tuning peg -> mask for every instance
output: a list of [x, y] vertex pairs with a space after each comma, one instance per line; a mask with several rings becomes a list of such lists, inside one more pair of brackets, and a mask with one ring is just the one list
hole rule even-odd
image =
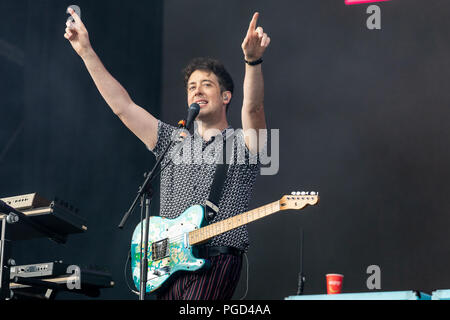
[[316, 196], [316, 192], [312, 191], [311, 190], [310, 195], [314, 196], [315, 194]]
[[291, 195], [296, 195], [296, 193], [297, 192], [293, 191], [292, 190]]

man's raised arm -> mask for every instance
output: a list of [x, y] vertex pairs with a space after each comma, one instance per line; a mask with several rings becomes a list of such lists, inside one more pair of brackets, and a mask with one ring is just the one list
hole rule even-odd
[[[250, 151], [255, 154], [263, 148], [266, 136], [261, 134], [262, 141], [258, 141], [259, 129], [266, 129], [266, 123], [264, 109], [264, 84], [261, 64], [251, 65], [261, 59], [265, 50], [270, 43], [270, 39], [266, 33], [264, 33], [262, 27], [256, 27], [259, 13], [255, 13], [250, 23], [249, 28], [242, 44], [242, 48], [245, 60], [247, 61], [245, 68], [245, 74], [243, 90], [242, 123], [243, 128], [246, 139], [246, 144]], [[252, 129], [256, 136], [252, 135]]]
[[73, 48], [82, 59], [96, 86], [104, 99], [111, 109], [134, 134], [151, 149], [155, 147], [157, 140], [157, 119], [144, 109], [135, 104], [130, 97], [128, 93], [112, 75], [108, 72], [91, 46], [87, 30], [80, 18], [70, 7], [69, 12], [76, 21], [73, 23], [67, 22], [64, 37], [69, 40]]

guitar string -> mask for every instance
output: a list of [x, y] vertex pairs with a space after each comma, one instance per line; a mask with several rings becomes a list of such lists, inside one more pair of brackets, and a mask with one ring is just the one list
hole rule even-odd
[[[248, 290], [248, 284], [249, 272], [248, 267], [249, 269], [249, 264], [248, 259], [246, 253], [244, 253], [245, 259], [246, 257], [247, 271], [247, 277], [246, 290], [244, 294], [240, 299], [241, 300], [245, 298], [247, 294]], [[184, 238], [186, 233], [182, 233], [184, 234], [176, 235], [176, 236], [171, 238], [167, 238], [170, 245], [174, 240], [178, 240], [177, 241], [183, 238]], [[132, 292], [137, 294], [139, 293], [133, 290], [129, 287]], [[256, 219], [252, 220], [253, 221], [256, 220], [261, 217], [259, 214], [258, 217]], [[262, 217], [266, 216], [268, 212], [264, 212], [267, 213], [263, 215]], [[159, 277], [159, 275], [157, 275], [155, 276]], [[274, 212], [278, 211], [280, 210], [277, 210]], [[142, 233], [141, 231], [141, 235], [142, 237]], [[141, 247], [141, 251], [142, 253], [142, 249]], [[249, 220], [247, 223], [250, 222]], [[260, 213], [260, 211], [257, 212]], [[142, 232], [142, 227], [141, 230]], [[187, 232], [188, 233], [191, 231]]]
[[[182, 240], [185, 236], [188, 233], [192, 232], [193, 231], [188, 231], [188, 232], [180, 234], [176, 235], [172, 237], [167, 238], [169, 244], [171, 244], [178, 241]], [[220, 232], [223, 233], [238, 227], [234, 227], [234, 228], [224, 231]], [[261, 218], [261, 215], [258, 215], [257, 218]], [[254, 221], [252, 220], [253, 221], [248, 221], [250, 222]], [[223, 228], [220, 229], [223, 230]], [[199, 230], [198, 228], [197, 230]]]
[[[172, 237], [168, 237], [167, 239], [169, 243], [170, 244], [174, 242], [182, 240], [185, 236], [186, 235], [193, 231], [189, 231], [181, 234], [178, 234]], [[222, 232], [223, 228], [221, 228], [221, 233], [223, 233], [229, 231], [229, 230], [223, 231]], [[237, 228], [236, 226], [235, 228]], [[233, 229], [229, 229], [231, 230]]]
[[[184, 238], [186, 234], [191, 232], [196, 231], [194, 230], [192, 231], [188, 231], [188, 232], [177, 235], [167, 238], [169, 244], [173, 244], [175, 242], [179, 241]], [[263, 215], [261, 215], [261, 207], [258, 211], [258, 209], [254, 209], [258, 214], [256, 218], [250, 221], [245, 222], [248, 223], [258, 219], [266, 216], [267, 215], [279, 211], [277, 210], [273, 210], [273, 208], [270, 208], [274, 211], [267, 213], [266, 209]], [[237, 227], [232, 228], [232, 229], [220, 232], [223, 233], [229, 231]], [[272, 204], [268, 206], [272, 206], [274, 204]], [[251, 218], [255, 218], [254, 216]], [[227, 220], [223, 220], [221, 221], [225, 221]], [[251, 212], [250, 210], [248, 213]], [[220, 229], [223, 230], [223, 228]]]

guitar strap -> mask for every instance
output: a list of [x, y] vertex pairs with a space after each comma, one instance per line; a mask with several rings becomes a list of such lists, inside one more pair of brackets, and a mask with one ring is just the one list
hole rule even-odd
[[[208, 198], [205, 202], [205, 210], [206, 218], [207, 222], [213, 221], [219, 210], [218, 206], [220, 202], [222, 196], [223, 190], [224, 185], [231, 160], [233, 144], [234, 130], [227, 130], [225, 138], [223, 140], [222, 153], [223, 151], [222, 163], [217, 163], [214, 178], [211, 186], [210, 193]], [[226, 158], [227, 154], [229, 155], [229, 159]]]

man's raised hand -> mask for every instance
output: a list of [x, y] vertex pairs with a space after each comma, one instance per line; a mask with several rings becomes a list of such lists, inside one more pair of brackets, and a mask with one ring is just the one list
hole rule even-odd
[[250, 61], [255, 61], [262, 58], [264, 52], [268, 46], [270, 42], [270, 37], [264, 32], [262, 27], [257, 27], [257, 22], [259, 15], [257, 11], [253, 16], [251, 21], [246, 35], [241, 46], [245, 57], [245, 60]]
[[88, 53], [91, 47], [87, 30], [84, 25], [77, 13], [71, 8], [68, 8], [68, 12], [70, 13], [74, 20], [72, 23], [69, 19], [66, 23], [66, 27], [64, 37], [69, 41], [73, 48], [77, 53], [81, 57], [87, 53]]

